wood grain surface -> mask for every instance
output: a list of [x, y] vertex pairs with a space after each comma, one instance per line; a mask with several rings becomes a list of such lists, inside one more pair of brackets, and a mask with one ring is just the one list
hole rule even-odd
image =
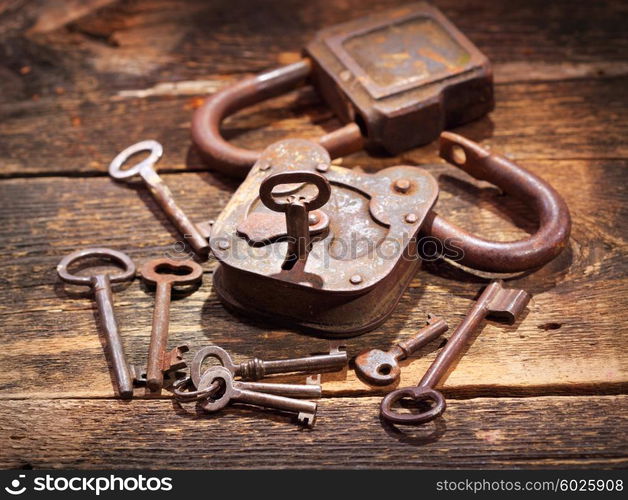
[[[204, 96], [249, 74], [298, 59], [300, 49], [319, 28], [399, 4], [382, 0], [329, 2], [272, 1], [254, 9], [244, 0], [205, 2], [200, 0], [72, 1], [61, 12], [53, 1], [0, 2], [0, 286], [0, 426], [2, 467], [139, 467], [218, 468], [241, 467], [626, 467], [626, 393], [628, 388], [626, 271], [628, 132], [628, 46], [624, 21], [628, 8], [618, 2], [518, 1], [499, 4], [450, 0], [434, 2], [494, 62], [497, 107], [489, 116], [455, 130], [508, 157], [549, 181], [567, 201], [573, 218], [572, 235], [566, 252], [539, 270], [509, 279], [509, 286], [526, 288], [534, 297], [526, 314], [512, 327], [488, 320], [443, 386], [450, 403], [446, 416], [428, 428], [400, 432], [379, 422], [377, 405], [388, 388], [372, 388], [357, 379], [352, 369], [324, 375], [320, 417], [316, 430], [301, 432], [287, 416], [236, 408], [210, 417], [179, 407], [165, 394], [156, 400], [139, 390], [131, 403], [115, 400], [93, 302], [86, 290], [60, 284], [54, 266], [70, 251], [91, 246], [109, 246], [127, 252], [137, 264], [162, 255], [179, 255], [178, 235], [142, 185], [118, 183], [107, 177], [106, 166], [120, 149], [149, 137], [164, 143], [165, 153], [158, 167], [182, 207], [198, 222], [216, 217], [237, 187], [237, 182], [212, 172], [202, 161], [189, 139], [190, 117]], [[188, 296], [175, 296], [171, 308], [170, 345], [187, 343], [193, 350], [214, 342], [240, 359], [256, 356], [273, 359], [324, 351], [327, 341], [232, 315], [222, 307], [210, 285], [216, 262], [208, 260], [201, 289]], [[492, 239], [513, 240], [535, 230], [536, 218], [524, 204], [438, 160], [435, 143], [392, 158], [359, 152], [338, 162], [371, 170], [398, 164], [423, 165], [438, 178], [441, 190], [437, 211], [459, 225]], [[440, 261], [425, 262], [390, 319], [377, 330], [346, 342], [351, 356], [368, 347], [384, 348], [415, 333], [430, 312], [456, 326], [489, 278]], [[259, 148], [283, 137], [314, 137], [339, 125], [311, 88], [305, 87], [240, 113], [225, 123], [225, 134], [239, 145]], [[146, 358], [155, 292], [136, 281], [115, 288], [115, 307], [129, 361], [140, 365]], [[436, 340], [403, 363], [401, 385], [416, 384], [444, 341]], [[172, 460], [164, 443], [198, 450]], [[217, 438], [211, 446], [193, 446], [210, 429]], [[119, 438], [115, 447], [104, 437], [112, 434]], [[304, 377], [282, 377], [286, 381], [302, 382]], [[245, 450], [245, 442], [256, 443], [255, 451]]]

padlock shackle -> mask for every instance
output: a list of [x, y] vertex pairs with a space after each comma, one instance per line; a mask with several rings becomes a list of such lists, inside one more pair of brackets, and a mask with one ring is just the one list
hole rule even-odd
[[493, 183], [507, 193], [519, 198], [538, 214], [539, 226], [535, 233], [524, 239], [511, 242], [490, 241], [472, 234], [448, 221], [433, 211], [427, 216], [421, 232], [437, 238], [441, 241], [451, 240], [465, 253], [458, 262], [472, 268], [485, 271], [510, 273], [524, 271], [544, 265], [558, 255], [567, 244], [571, 227], [571, 220], [568, 208], [561, 196], [546, 182], [532, 173], [501, 156], [491, 154], [476, 143], [451, 132], [442, 132], [440, 139], [440, 157], [469, 173], [473, 177]]
[[[218, 170], [232, 177], [244, 178], [252, 166], [260, 156], [261, 151], [245, 149], [233, 145], [226, 141], [221, 133], [220, 127], [223, 120], [243, 108], [284, 93], [304, 82], [311, 73], [312, 64], [310, 59], [305, 58], [298, 62], [258, 74], [227, 86], [210, 96], [194, 114], [191, 128], [193, 141], [208, 161]], [[364, 144], [364, 139], [357, 124], [350, 123], [330, 133], [324, 135], [316, 141], [328, 150], [332, 159], [361, 149]]]

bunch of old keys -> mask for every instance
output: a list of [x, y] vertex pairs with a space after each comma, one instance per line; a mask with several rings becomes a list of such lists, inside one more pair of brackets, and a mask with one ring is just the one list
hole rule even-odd
[[[245, 179], [215, 222], [191, 222], [153, 167], [164, 153], [161, 144], [152, 140], [136, 143], [118, 154], [110, 164], [109, 174], [118, 181], [140, 176], [153, 197], [201, 261], [211, 253], [220, 263], [213, 275], [213, 289], [225, 306], [236, 312], [327, 337], [351, 337], [375, 329], [388, 318], [421, 265], [417, 241], [424, 236], [445, 244], [454, 240], [459, 255], [455, 258], [444, 250], [440, 254], [468, 268], [497, 273], [516, 273], [542, 266], [558, 255], [566, 245], [570, 231], [570, 212], [559, 194], [538, 176], [467, 139], [442, 129], [478, 118], [493, 108], [492, 75], [488, 59], [435, 8], [419, 2], [322, 30], [307, 47], [300, 62], [241, 81], [210, 96], [192, 118], [192, 139], [209, 164], [224, 173]], [[146, 370], [128, 366], [113, 311], [111, 284], [133, 279], [136, 268], [129, 257], [117, 251], [99, 248], [69, 254], [57, 267], [64, 282], [93, 287], [120, 397], [131, 398], [134, 382], [158, 393], [169, 380], [176, 400], [196, 403], [207, 412], [216, 412], [233, 402], [295, 413], [301, 423], [312, 426], [316, 416], [320, 385], [310, 383], [301, 385], [258, 382], [268, 375], [283, 373], [319, 373], [342, 369], [347, 363], [347, 352], [334, 348], [329, 354], [278, 361], [251, 360], [236, 365], [227, 352], [216, 346], [201, 347], [194, 356], [188, 376], [181, 376], [188, 346], [167, 347], [171, 288], [200, 284], [203, 268], [192, 260], [157, 259], [142, 266], [142, 279], [157, 288]], [[515, 242], [489, 241], [452, 224], [434, 210], [440, 187], [428, 169], [403, 164], [371, 173], [332, 164], [332, 159], [364, 147], [396, 153], [434, 139], [440, 134], [440, 157], [479, 180], [488, 181], [528, 204], [540, 219], [536, 233]], [[233, 146], [221, 137], [221, 120], [245, 106], [279, 94], [302, 82], [312, 83], [345, 126], [314, 141], [287, 139], [270, 145], [263, 151], [252, 151]], [[446, 343], [417, 387], [393, 390], [382, 400], [381, 413], [386, 420], [400, 424], [428, 422], [445, 411], [445, 399], [437, 389], [483, 319], [490, 315], [516, 320], [531, 298], [524, 290], [505, 289], [499, 280], [490, 284]], [[387, 387], [399, 382], [400, 362], [439, 337], [449, 328], [441, 318], [429, 317], [428, 324], [414, 336], [385, 351], [370, 348], [356, 356], [354, 366], [359, 378], [372, 386]], [[73, 261], [90, 256], [112, 258], [125, 268], [119, 274], [72, 275], [67, 268]], [[422, 401], [427, 409], [414, 414], [395, 411], [402, 400]], [[132, 156], [147, 151], [150, 155], [129, 168], [123, 168]], [[359, 241], [348, 253], [342, 242]], [[208, 357], [220, 364], [201, 368]]]

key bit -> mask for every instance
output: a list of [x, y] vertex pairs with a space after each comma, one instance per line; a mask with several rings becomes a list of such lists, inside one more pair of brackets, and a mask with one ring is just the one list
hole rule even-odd
[[413, 337], [397, 344], [387, 351], [376, 349], [365, 350], [355, 358], [355, 370], [360, 378], [373, 385], [382, 386], [391, 384], [398, 380], [400, 375], [400, 369], [398, 361], [403, 360], [423, 346], [440, 336], [447, 330], [448, 326], [444, 320], [429, 316], [428, 325], [423, 328]]
[[[164, 379], [168, 379], [169, 382], [174, 382], [178, 373], [179, 372], [187, 367], [187, 363], [183, 360], [183, 354], [190, 351], [188, 345], [182, 345], [176, 347], [169, 352], [165, 353], [161, 364], [161, 368]], [[145, 386], [147, 383], [147, 374], [146, 369], [137, 365], [131, 365], [130, 369], [134, 384], [140, 386]]]

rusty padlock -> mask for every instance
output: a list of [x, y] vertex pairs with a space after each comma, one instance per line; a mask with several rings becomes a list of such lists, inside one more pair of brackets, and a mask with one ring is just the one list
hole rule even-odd
[[477, 178], [494, 183], [506, 192], [522, 199], [539, 216], [539, 228], [532, 236], [515, 242], [499, 242], [484, 240], [450, 223], [433, 211], [438, 195], [438, 183], [427, 170], [414, 166], [393, 166], [372, 174], [333, 165], [327, 150], [315, 142], [299, 139], [287, 139], [271, 145], [265, 150], [213, 225], [210, 246], [220, 265], [214, 274], [214, 289], [225, 304], [239, 312], [330, 336], [353, 336], [375, 328], [390, 315], [421, 264], [417, 249], [422, 234], [440, 242], [454, 241], [457, 252], [456, 260], [463, 265], [493, 272], [517, 272], [543, 265], [561, 252], [570, 236], [570, 215], [565, 203], [555, 190], [540, 178], [502, 157], [489, 153], [475, 143], [452, 133], [441, 134], [440, 153], [443, 158]]
[[444, 128], [459, 125], [478, 118], [493, 109], [492, 71], [488, 60], [440, 11], [426, 3], [421, 2], [396, 8], [321, 30], [306, 47], [301, 61], [248, 78], [215, 93], [195, 112], [192, 123], [192, 135], [194, 142], [213, 167], [235, 177], [244, 177], [262, 152], [243, 149], [230, 144], [221, 136], [220, 127], [222, 120], [244, 107], [278, 95], [306, 81], [312, 84], [345, 126], [319, 138], [318, 142], [335, 158], [365, 147], [382, 148], [393, 154], [435, 140]]

